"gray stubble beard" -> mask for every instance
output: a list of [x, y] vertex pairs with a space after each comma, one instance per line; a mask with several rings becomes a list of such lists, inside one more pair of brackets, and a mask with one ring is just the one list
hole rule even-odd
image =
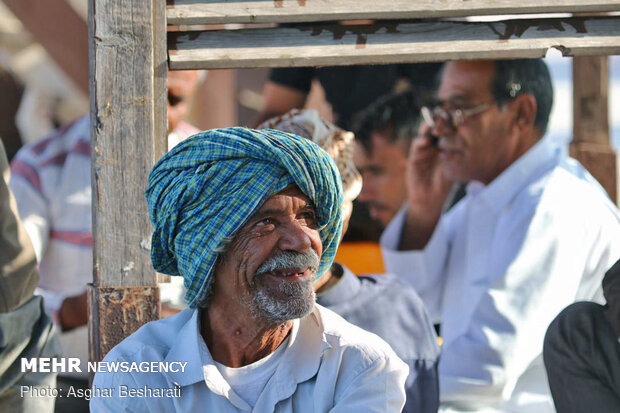
[[252, 314], [255, 318], [267, 321], [269, 323], [277, 324], [306, 316], [313, 311], [315, 302], [315, 295], [313, 287], [313, 280], [282, 282], [278, 285], [277, 294], [272, 294], [262, 281], [265, 273], [284, 268], [299, 267], [309, 267], [315, 274], [320, 262], [317, 254], [312, 249], [305, 252], [284, 251], [268, 259], [260, 266], [254, 279], [252, 293], [248, 303]]

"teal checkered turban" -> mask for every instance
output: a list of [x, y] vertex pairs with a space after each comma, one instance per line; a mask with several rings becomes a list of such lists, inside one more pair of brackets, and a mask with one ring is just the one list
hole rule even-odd
[[343, 196], [339, 172], [329, 155], [310, 140], [291, 134], [274, 130], [254, 130], [236, 127], [206, 131], [195, 135], [180, 143], [158, 161], [150, 173], [148, 187], [145, 192], [153, 228], [151, 258], [155, 269], [161, 273], [183, 276], [188, 305], [194, 309], [207, 298], [210, 289], [219, 248], [239, 230], [269, 197], [294, 184], [315, 204], [323, 252], [317, 278], [330, 268], [336, 252], [342, 229], [341, 209]]

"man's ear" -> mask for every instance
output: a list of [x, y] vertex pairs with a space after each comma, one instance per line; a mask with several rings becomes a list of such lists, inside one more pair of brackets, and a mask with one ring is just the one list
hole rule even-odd
[[511, 102], [511, 106], [513, 106], [515, 115], [515, 127], [522, 131], [535, 125], [535, 121], [537, 110], [537, 103], [535, 97], [530, 94], [522, 94], [517, 97]]

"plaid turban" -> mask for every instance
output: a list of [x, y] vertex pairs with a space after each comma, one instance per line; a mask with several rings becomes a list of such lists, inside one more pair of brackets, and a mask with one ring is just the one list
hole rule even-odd
[[180, 143], [158, 161], [150, 173], [148, 187], [145, 192], [153, 228], [151, 257], [155, 270], [166, 274], [183, 276], [188, 306], [195, 308], [206, 299], [210, 291], [216, 259], [221, 246], [238, 231], [269, 197], [292, 185], [296, 186], [314, 202], [323, 249], [317, 278], [330, 268], [336, 252], [342, 229], [341, 203], [343, 198], [339, 173], [329, 155], [309, 140], [288, 133], [272, 130], [254, 130], [242, 128], [226, 128], [206, 131], [195, 135]]

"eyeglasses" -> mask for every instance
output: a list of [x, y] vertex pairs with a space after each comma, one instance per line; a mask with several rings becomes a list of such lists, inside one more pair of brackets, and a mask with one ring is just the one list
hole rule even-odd
[[421, 108], [421, 113], [425, 121], [429, 126], [434, 127], [436, 118], [440, 118], [448, 125], [455, 129], [466, 121], [470, 117], [481, 113], [487, 110], [493, 106], [496, 102], [487, 102], [470, 108], [449, 110], [447, 110], [440, 106], [434, 106], [432, 109], [425, 106]]

